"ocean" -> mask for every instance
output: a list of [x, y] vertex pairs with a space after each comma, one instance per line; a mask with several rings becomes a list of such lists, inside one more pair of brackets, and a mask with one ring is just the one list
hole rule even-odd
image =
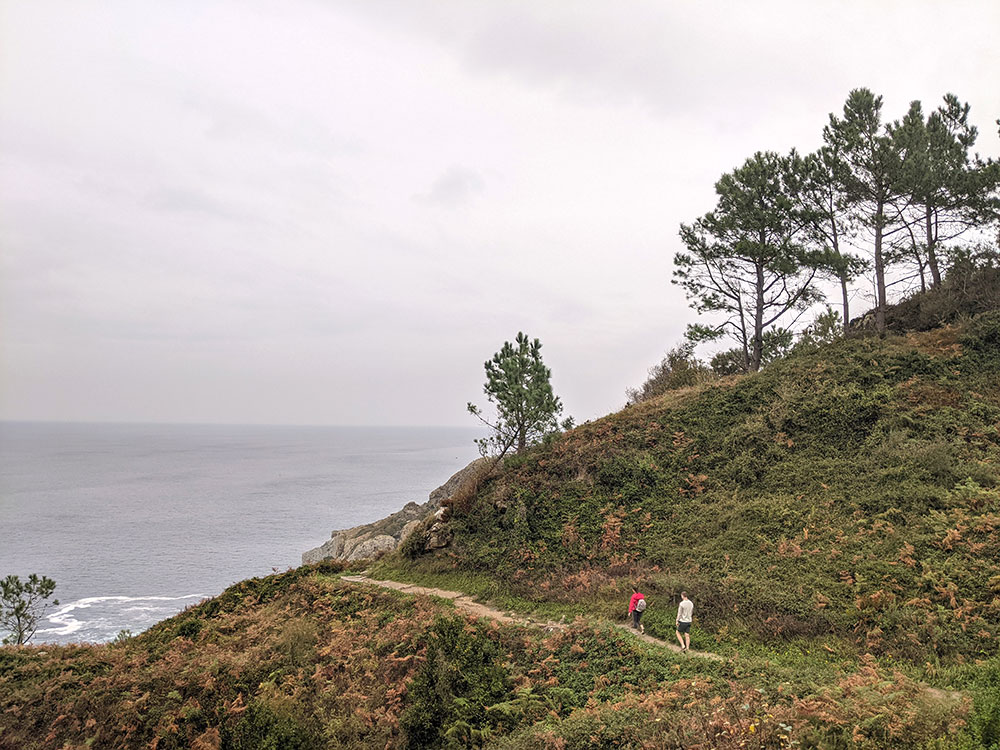
[[302, 552], [326, 542], [332, 531], [374, 521], [411, 502], [426, 502], [428, 494], [478, 455], [472, 440], [480, 434], [475, 428], [404, 428], [20, 423], [0, 423], [0, 576], [36, 573], [56, 580], [59, 605], [49, 610], [32, 643], [104, 642], [126, 629], [135, 634], [240, 580], [298, 566]]

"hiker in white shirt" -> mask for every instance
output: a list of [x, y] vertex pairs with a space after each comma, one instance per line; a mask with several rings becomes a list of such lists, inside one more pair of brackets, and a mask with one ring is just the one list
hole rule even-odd
[[676, 635], [681, 647], [682, 652], [688, 651], [690, 647], [690, 631], [693, 615], [694, 604], [688, 597], [686, 592], [681, 591], [681, 601], [679, 605], [676, 620]]

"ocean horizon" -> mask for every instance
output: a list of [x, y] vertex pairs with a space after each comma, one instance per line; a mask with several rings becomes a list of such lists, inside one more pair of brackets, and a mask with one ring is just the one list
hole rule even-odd
[[471, 427], [398, 427], [0, 421], [0, 576], [36, 573], [56, 580], [59, 605], [49, 610], [32, 643], [104, 642], [126, 629], [135, 634], [240, 580], [298, 566], [302, 552], [326, 542], [332, 531], [378, 520], [409, 502], [425, 502], [429, 493], [479, 454], [473, 441], [482, 431]]

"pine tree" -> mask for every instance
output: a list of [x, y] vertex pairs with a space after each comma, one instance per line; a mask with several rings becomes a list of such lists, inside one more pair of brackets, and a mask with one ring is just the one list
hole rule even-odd
[[730, 337], [739, 344], [744, 371], [757, 371], [765, 360], [769, 332], [789, 315], [794, 319], [820, 297], [813, 282], [824, 258], [806, 246], [807, 230], [813, 221], [796, 200], [802, 177], [794, 170], [793, 159], [771, 152], [757, 153], [732, 173], [723, 175], [716, 185], [717, 207], [690, 225], [681, 225], [680, 234], [687, 251], [675, 254], [673, 283], [682, 286], [698, 313], [722, 313], [725, 319], [717, 325], [696, 324], [688, 328], [688, 337], [694, 341]]
[[813, 241], [817, 243], [826, 257], [821, 270], [824, 275], [837, 279], [841, 289], [842, 321], [844, 333], [848, 330], [850, 318], [850, 299], [849, 284], [866, 270], [867, 265], [862, 258], [847, 252], [846, 247], [856, 230], [850, 214], [850, 206], [844, 189], [846, 167], [835, 142], [824, 146], [800, 160], [794, 167], [804, 175], [800, 199], [811, 220], [811, 230]]
[[492, 430], [491, 436], [477, 441], [482, 456], [493, 455], [502, 458], [512, 447], [518, 452], [558, 427], [557, 416], [563, 411], [560, 399], [555, 396], [550, 382], [551, 372], [542, 362], [539, 339], [530, 340], [526, 334], [519, 332], [514, 343], [508, 342], [485, 364], [486, 380], [484, 391], [489, 401], [496, 405], [496, 419], [492, 422], [486, 419], [480, 409], [470, 402], [466, 408]]
[[970, 105], [963, 104], [952, 94], [946, 94], [943, 105], [924, 118], [920, 101], [912, 102], [906, 116], [892, 126], [892, 135], [899, 147], [902, 159], [902, 177], [909, 209], [910, 241], [907, 249], [917, 265], [922, 287], [926, 287], [924, 269], [929, 270], [933, 287], [941, 283], [943, 271], [939, 253], [942, 244], [986, 223], [991, 215], [992, 194], [996, 189], [995, 168], [969, 153], [978, 137], [977, 129], [969, 123]]
[[39, 619], [49, 606], [58, 606], [58, 600], [46, 601], [54, 592], [57, 583], [48, 577], [31, 574], [25, 582], [16, 575], [9, 575], [0, 582], [0, 627], [9, 632], [9, 636], [3, 639], [3, 644], [23, 644], [28, 642], [36, 632]]
[[885, 313], [887, 302], [887, 269], [893, 258], [890, 244], [898, 233], [906, 231], [907, 227], [900, 199], [906, 195], [900, 146], [882, 123], [882, 98], [863, 88], [851, 91], [845, 104], [842, 119], [832, 115], [823, 133], [825, 144], [839, 153], [844, 167], [842, 174], [844, 192], [854, 220], [871, 235], [875, 278], [876, 301], [875, 316], [877, 330], [881, 333], [886, 331]]

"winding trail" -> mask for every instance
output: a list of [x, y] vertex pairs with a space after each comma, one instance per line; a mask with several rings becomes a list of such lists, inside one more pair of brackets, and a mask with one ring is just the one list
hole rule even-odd
[[[412, 595], [434, 596], [452, 601], [456, 608], [479, 618], [489, 618], [508, 624], [516, 624], [545, 629], [550, 632], [556, 630], [564, 630], [568, 628], [568, 623], [548, 620], [544, 621], [505, 612], [475, 600], [468, 595], [461, 592], [452, 591], [389, 580], [381, 580], [369, 578], [363, 575], [347, 575], [340, 578], [351, 583], [372, 585], [395, 590]], [[679, 654], [683, 653], [678, 645], [635, 631], [628, 625], [617, 623], [611, 623], [644, 642], [664, 648]], [[709, 652], [688, 651], [689, 656], [718, 661], [724, 661], [720, 655]]]

